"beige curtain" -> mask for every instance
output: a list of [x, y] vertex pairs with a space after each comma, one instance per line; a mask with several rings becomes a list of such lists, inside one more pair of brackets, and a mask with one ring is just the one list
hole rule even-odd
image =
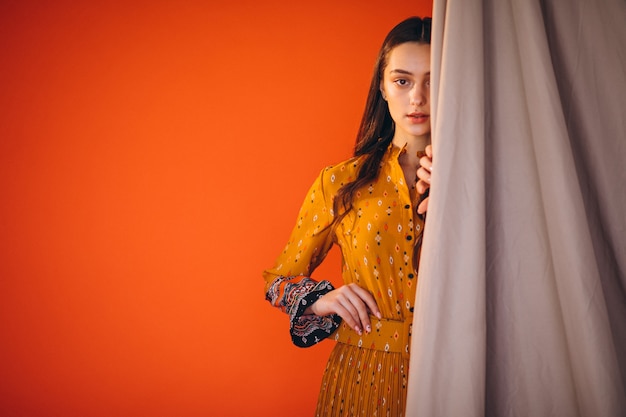
[[413, 334], [407, 413], [408, 417], [477, 416], [626, 416], [626, 0], [434, 0], [432, 53], [434, 170], [430, 206], [425, 233]]

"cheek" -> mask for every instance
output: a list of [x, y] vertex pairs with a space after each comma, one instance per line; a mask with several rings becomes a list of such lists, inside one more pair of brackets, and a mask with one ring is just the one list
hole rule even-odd
[[390, 102], [397, 106], [400, 105], [404, 105], [410, 101], [409, 92], [407, 89], [399, 88], [394, 86], [386, 88], [387, 95]]
[[403, 113], [404, 113], [403, 108], [403, 107], [399, 105], [396, 101], [392, 100], [388, 100], [388, 102], [389, 112], [392, 119], [397, 123], [401, 118]]
[[397, 112], [404, 109], [408, 103], [408, 99], [405, 94], [397, 91], [393, 91], [389, 94], [387, 96], [388, 105], [391, 113]]

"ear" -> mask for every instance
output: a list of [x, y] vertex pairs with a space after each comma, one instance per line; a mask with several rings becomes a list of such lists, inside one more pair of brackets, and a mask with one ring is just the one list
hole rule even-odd
[[383, 81], [381, 81], [379, 87], [379, 89], [381, 93], [383, 100], [387, 101], [387, 98], [384, 89]]

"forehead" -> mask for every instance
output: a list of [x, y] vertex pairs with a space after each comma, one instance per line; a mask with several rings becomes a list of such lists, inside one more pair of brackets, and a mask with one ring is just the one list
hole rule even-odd
[[416, 42], [407, 42], [394, 47], [389, 53], [387, 61], [387, 65], [385, 69], [385, 74], [394, 70], [401, 70], [410, 72], [416, 74], [422, 74], [430, 71], [430, 45]]

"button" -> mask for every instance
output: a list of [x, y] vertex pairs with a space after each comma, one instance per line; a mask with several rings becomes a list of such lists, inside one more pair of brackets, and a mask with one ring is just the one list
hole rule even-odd
[[411, 235], [407, 235], [406, 238], [406, 240], [411, 241], [412, 240], [412, 236]]
[[404, 207], [405, 209], [409, 209], [410, 207], [409, 203], [408, 205], [407, 203]]

